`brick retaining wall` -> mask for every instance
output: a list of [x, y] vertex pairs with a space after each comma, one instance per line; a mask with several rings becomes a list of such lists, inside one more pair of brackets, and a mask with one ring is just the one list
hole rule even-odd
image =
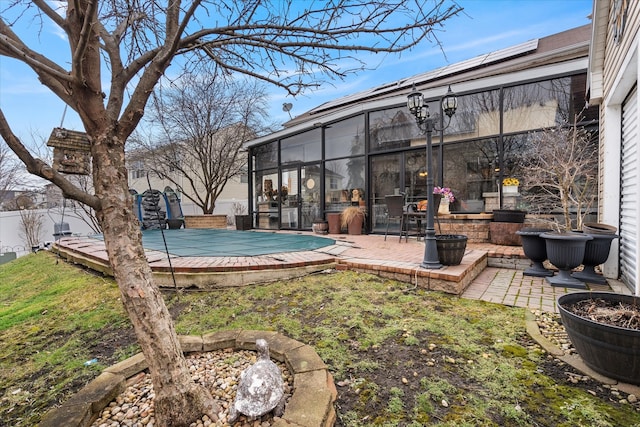
[[227, 227], [227, 215], [211, 214], [213, 215], [187, 215], [184, 217], [185, 223], [185, 228], [215, 228], [222, 229]]
[[[514, 241], [508, 242], [505, 236], [501, 236], [501, 241], [498, 243], [492, 241], [491, 231], [491, 227], [493, 216], [492, 214], [447, 214], [443, 215], [438, 215], [435, 225], [436, 234], [462, 234], [468, 236], [468, 243], [490, 243], [506, 245], [519, 245], [519, 239], [511, 239]], [[507, 225], [508, 229], [510, 224], [514, 231], [519, 228], [534, 226], [526, 221], [524, 224], [502, 223]]]

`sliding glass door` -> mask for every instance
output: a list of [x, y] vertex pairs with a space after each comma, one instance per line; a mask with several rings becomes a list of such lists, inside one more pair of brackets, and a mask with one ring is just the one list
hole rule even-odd
[[[423, 149], [408, 152], [378, 155], [371, 157], [371, 193], [372, 197], [371, 204], [372, 209], [371, 222], [372, 231], [377, 233], [384, 232], [386, 228], [386, 213], [385, 196], [404, 194], [407, 203], [416, 203], [420, 200], [427, 198], [426, 185], [426, 155]], [[390, 230], [398, 231], [398, 223], [390, 226]]]

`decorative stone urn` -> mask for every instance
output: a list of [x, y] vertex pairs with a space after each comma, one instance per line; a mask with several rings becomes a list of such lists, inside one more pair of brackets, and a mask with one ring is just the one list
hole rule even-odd
[[572, 277], [576, 278], [587, 283], [606, 284], [607, 280], [603, 276], [596, 273], [595, 271], [595, 267], [605, 262], [609, 256], [612, 239], [613, 240], [619, 237], [617, 234], [595, 234], [590, 235], [593, 239], [586, 242], [584, 258], [582, 262], [584, 270], [572, 273]]
[[558, 286], [582, 289], [586, 289], [586, 285], [578, 279], [571, 276], [571, 270], [581, 265], [582, 261], [584, 257], [586, 242], [593, 239], [590, 235], [577, 232], [567, 232], [561, 233], [547, 232], [540, 235], [546, 242], [547, 255], [550, 262], [559, 269], [558, 276], [545, 278], [552, 286]]
[[515, 232], [520, 236], [525, 256], [531, 260], [532, 266], [523, 272], [524, 275], [538, 277], [546, 277], [553, 276], [553, 272], [547, 269], [543, 266], [543, 262], [547, 259], [546, 241], [540, 237], [541, 233], [550, 232], [553, 230], [546, 228], [539, 228], [527, 227]]

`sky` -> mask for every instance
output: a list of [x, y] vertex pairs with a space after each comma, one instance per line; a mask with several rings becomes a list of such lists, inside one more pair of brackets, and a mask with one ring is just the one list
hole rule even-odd
[[[376, 56], [377, 63], [368, 63], [369, 67], [376, 69], [364, 71], [340, 81], [334, 81], [319, 88], [294, 98], [286, 95], [283, 90], [274, 87], [267, 90], [270, 95], [270, 120], [278, 124], [303, 113], [326, 102], [384, 84], [425, 72], [487, 53], [590, 23], [592, 0], [459, 0], [458, 4], [465, 9], [459, 15], [448, 20], [437, 33], [443, 49], [428, 45], [397, 55]], [[40, 84], [35, 75], [29, 68], [11, 59], [0, 57], [0, 106], [15, 134], [27, 143], [34, 134], [46, 139], [54, 127], [62, 126], [69, 129], [82, 130], [81, 122], [75, 113], [68, 108], [65, 114], [65, 104]], [[28, 35], [38, 43], [40, 52], [52, 54], [65, 46], [59, 34], [49, 34], [45, 33]], [[283, 103], [292, 103], [290, 113], [283, 111]]]

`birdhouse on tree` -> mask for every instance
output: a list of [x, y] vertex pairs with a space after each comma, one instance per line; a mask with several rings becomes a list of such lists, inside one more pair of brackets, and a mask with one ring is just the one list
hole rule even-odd
[[58, 172], [70, 174], [87, 175], [90, 173], [90, 142], [86, 133], [59, 128], [54, 128], [46, 145], [54, 148], [53, 166]]

